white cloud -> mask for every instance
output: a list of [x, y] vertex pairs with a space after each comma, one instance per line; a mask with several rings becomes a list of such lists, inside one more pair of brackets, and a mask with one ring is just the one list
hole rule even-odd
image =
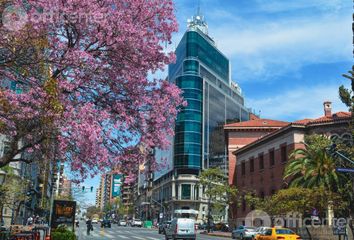
[[324, 113], [323, 108], [323, 102], [327, 100], [332, 101], [332, 112], [346, 111], [348, 110], [344, 104], [340, 100], [338, 96], [338, 83], [328, 85], [319, 85], [308, 87], [308, 86], [292, 89], [277, 95], [274, 95], [270, 97], [261, 99], [248, 99], [247, 104], [251, 106], [255, 109], [262, 109], [261, 116], [263, 118], [275, 119], [289, 121], [294, 121], [306, 118], [317, 118], [323, 116]]
[[238, 27], [228, 24], [224, 24], [213, 30], [212, 36], [216, 39], [218, 47], [230, 58], [234, 66], [234, 74], [239, 82], [251, 78], [259, 77], [259, 81], [266, 80], [272, 77], [281, 75], [287, 72], [295, 72], [305, 65], [320, 63], [330, 63], [338, 61], [352, 60], [352, 40], [351, 21], [350, 16], [342, 16], [344, 17], [330, 18], [324, 17], [315, 19], [313, 18], [306, 18], [293, 20], [260, 22], [256, 24], [253, 22], [246, 24], [234, 24]]

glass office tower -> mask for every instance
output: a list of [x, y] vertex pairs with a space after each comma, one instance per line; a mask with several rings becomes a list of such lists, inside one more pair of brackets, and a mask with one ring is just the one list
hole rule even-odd
[[178, 174], [182, 173], [198, 174], [201, 169], [215, 166], [219, 166], [227, 172], [227, 153], [225, 143], [223, 127], [225, 123], [249, 120], [249, 112], [244, 106], [244, 100], [237, 85], [231, 81], [230, 66], [229, 60], [218, 50], [213, 40], [208, 36], [206, 24], [201, 16], [197, 16], [188, 23], [188, 30], [184, 35], [179, 44], [176, 50], [176, 64], [169, 64], [169, 73], [168, 78], [183, 90], [183, 96], [188, 104], [177, 116], [175, 131], [173, 158], [174, 168]]
[[[184, 98], [187, 102], [187, 106], [182, 108], [177, 116], [172, 146], [169, 150], [155, 150], [156, 160], [167, 159], [167, 166], [155, 171], [151, 198], [155, 201], [166, 204], [166, 220], [173, 216], [174, 210], [183, 209], [195, 210], [198, 214], [197, 220], [201, 223], [206, 220], [207, 200], [202, 187], [199, 183], [198, 177], [202, 169], [217, 166], [221, 168], [228, 174], [228, 155], [225, 140], [223, 127], [226, 123], [249, 120], [249, 112], [244, 106], [244, 100], [240, 89], [237, 84], [231, 81], [231, 70], [229, 61], [217, 48], [214, 41], [208, 35], [206, 23], [201, 16], [195, 16], [188, 24], [188, 29], [182, 38], [176, 50], [176, 63], [169, 65], [168, 79], [182, 89]], [[212, 213], [214, 220], [227, 222], [227, 205], [224, 212]], [[151, 215], [159, 220], [159, 211]]]

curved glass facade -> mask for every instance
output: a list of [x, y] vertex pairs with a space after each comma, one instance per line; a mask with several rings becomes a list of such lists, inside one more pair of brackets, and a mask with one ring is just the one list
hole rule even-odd
[[176, 63], [169, 65], [169, 80], [177, 85], [183, 92], [183, 96], [188, 105], [181, 110], [177, 115], [173, 148], [173, 157], [174, 167], [178, 173], [198, 174], [199, 169], [220, 166], [227, 174], [228, 163], [228, 154], [225, 144], [224, 130], [223, 127], [226, 123], [248, 120], [248, 111], [244, 106], [244, 100], [241, 94], [234, 88], [230, 82], [230, 69], [229, 61], [216, 47], [214, 42], [205, 34], [197, 30], [186, 31], [175, 52], [176, 56]]
[[[174, 164], [175, 168], [186, 169], [201, 169], [202, 159], [202, 124], [203, 102], [203, 79], [197, 75], [185, 75], [176, 78], [175, 84], [182, 89], [184, 98], [187, 102], [187, 106], [183, 107], [177, 117], [175, 130], [174, 153]], [[194, 61], [185, 61], [183, 67], [184, 71], [197, 73], [199, 66], [198, 62], [193, 60]]]

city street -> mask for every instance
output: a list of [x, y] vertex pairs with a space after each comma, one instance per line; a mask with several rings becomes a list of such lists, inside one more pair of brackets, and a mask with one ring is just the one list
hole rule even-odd
[[[78, 239], [81, 240], [106, 240], [110, 239], [125, 240], [160, 240], [165, 239], [163, 234], [158, 234], [157, 229], [152, 229], [127, 227], [123, 227], [115, 225], [116, 224], [112, 225], [112, 228], [108, 228], [102, 229], [99, 224], [94, 224], [94, 231], [90, 232], [90, 236], [86, 236], [86, 225], [80, 225], [80, 227], [77, 231]], [[213, 237], [197, 233], [197, 239], [206, 240], [228, 239], [227, 238]]]

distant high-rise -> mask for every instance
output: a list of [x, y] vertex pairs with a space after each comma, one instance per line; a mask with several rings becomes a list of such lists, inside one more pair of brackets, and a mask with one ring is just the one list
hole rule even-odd
[[[159, 171], [155, 175], [153, 194], [154, 200], [168, 202], [169, 216], [177, 209], [193, 209], [198, 211], [198, 219], [206, 219], [206, 200], [203, 196], [202, 188], [198, 183], [198, 176], [202, 170], [211, 167], [220, 167], [228, 176], [228, 154], [226, 146], [223, 127], [226, 123], [244, 121], [249, 119], [249, 112], [244, 105], [244, 99], [238, 86], [231, 78], [231, 69], [229, 60], [217, 48], [214, 41], [208, 34], [208, 27], [202, 15], [198, 14], [188, 21], [188, 29], [182, 38], [175, 52], [176, 56], [176, 63], [169, 65], [168, 72], [169, 81], [175, 83], [183, 92], [183, 96], [188, 105], [181, 110], [177, 117], [172, 148], [167, 152], [156, 151], [159, 158], [163, 154], [170, 162], [170, 167], [163, 172]], [[227, 214], [226, 212], [218, 217], [225, 220]]]

